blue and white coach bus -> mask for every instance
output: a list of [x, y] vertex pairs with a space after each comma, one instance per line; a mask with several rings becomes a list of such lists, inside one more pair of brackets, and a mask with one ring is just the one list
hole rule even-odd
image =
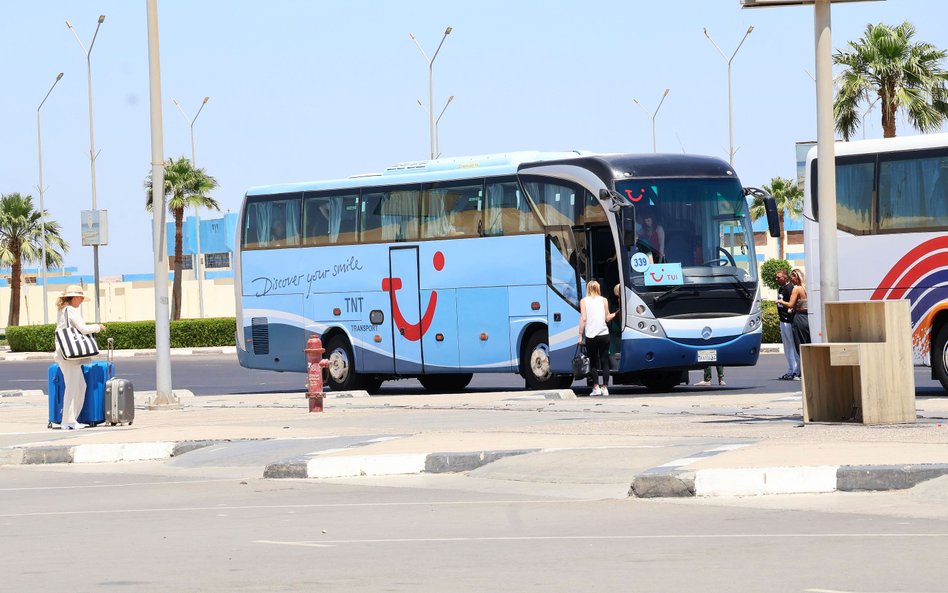
[[[527, 152], [403, 163], [376, 174], [331, 181], [255, 187], [246, 192], [239, 223], [236, 274], [238, 358], [243, 367], [305, 372], [304, 346], [311, 332], [320, 334], [330, 363], [328, 381], [330, 388], [377, 390], [383, 381], [414, 376], [432, 391], [462, 390], [475, 372], [520, 373], [533, 390], [571, 385], [571, 362], [578, 337], [579, 302], [588, 280], [598, 279], [612, 307], [623, 312], [613, 334], [615, 382], [640, 383], [654, 391], [668, 391], [681, 382], [682, 371], [717, 364], [732, 366], [754, 365], [758, 359], [762, 319], [754, 242], [745, 191], [730, 165], [716, 158], [680, 155], [603, 155], [581, 152], [551, 153]], [[637, 221], [648, 217], [654, 225], [637, 231]]]

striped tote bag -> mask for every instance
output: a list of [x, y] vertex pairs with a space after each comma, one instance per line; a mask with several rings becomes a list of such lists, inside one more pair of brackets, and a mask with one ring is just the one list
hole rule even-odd
[[85, 358], [95, 356], [99, 354], [99, 348], [94, 336], [83, 334], [77, 329], [68, 324], [68, 315], [67, 318], [67, 327], [56, 330], [55, 335], [56, 342], [63, 356], [66, 360]]

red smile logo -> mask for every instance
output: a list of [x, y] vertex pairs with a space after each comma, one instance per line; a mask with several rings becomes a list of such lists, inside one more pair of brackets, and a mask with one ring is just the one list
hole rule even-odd
[[[428, 330], [433, 319], [437, 304], [437, 292], [433, 290], [425, 311], [418, 323], [408, 323], [401, 311], [397, 301], [396, 292], [402, 288], [401, 278], [382, 278], [382, 290], [390, 293], [392, 312], [394, 323], [404, 338], [410, 341], [418, 341]], [[438, 272], [444, 268], [444, 254], [439, 251], [434, 254], [432, 265]]]
[[645, 196], [646, 190], [644, 187], [640, 188], [639, 193], [636, 197], [631, 190], [625, 190], [626, 193], [629, 200], [635, 203], [640, 202]]

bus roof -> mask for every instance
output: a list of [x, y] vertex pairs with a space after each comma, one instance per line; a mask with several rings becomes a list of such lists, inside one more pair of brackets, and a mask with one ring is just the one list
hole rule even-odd
[[252, 187], [247, 191], [247, 195], [263, 195], [325, 190], [355, 188], [441, 181], [461, 180], [488, 176], [511, 175], [517, 174], [518, 166], [524, 163], [549, 161], [583, 157], [595, 154], [589, 151], [576, 151], [556, 152], [524, 151], [472, 156], [446, 158], [424, 161], [413, 161], [394, 164], [380, 173], [362, 174], [340, 179], [310, 182], [304, 182]]
[[[871, 139], [845, 142], [839, 141], [835, 143], [834, 150], [836, 156], [841, 156], [882, 152], [920, 150], [937, 147], [948, 146], [948, 133], [939, 133], [937, 134], [924, 134], [891, 138]], [[811, 161], [817, 157], [817, 147], [813, 146], [807, 153], [807, 162]]]

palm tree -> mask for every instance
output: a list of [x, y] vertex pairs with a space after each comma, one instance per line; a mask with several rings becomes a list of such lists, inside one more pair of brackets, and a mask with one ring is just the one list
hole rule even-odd
[[[19, 325], [20, 294], [23, 262], [42, 262], [43, 214], [34, 208], [31, 195], [21, 196], [18, 192], [0, 196], [0, 264], [11, 267], [11, 297], [8, 320], [9, 327]], [[67, 242], [60, 236], [61, 228], [58, 223], [49, 219], [47, 214], [45, 222], [46, 252], [46, 267], [62, 266], [63, 258], [69, 247]]]
[[[785, 213], [789, 213], [794, 218], [800, 217], [803, 210], [803, 193], [794, 181], [780, 177], [773, 177], [769, 185], [765, 184], [762, 188], [774, 198], [777, 206], [780, 232], [779, 249], [779, 259], [783, 260], [785, 256], [785, 236], [784, 225]], [[762, 198], [754, 197], [750, 207], [751, 216], [754, 221], [766, 215], [766, 209]]]
[[914, 42], [915, 28], [909, 21], [895, 27], [881, 24], [867, 26], [864, 36], [857, 42], [848, 42], [848, 51], [836, 51], [833, 62], [846, 68], [837, 77], [838, 90], [834, 103], [834, 114], [837, 130], [848, 141], [861, 124], [858, 107], [863, 103], [869, 104], [878, 97], [882, 114], [882, 125], [885, 138], [896, 137], [896, 111], [903, 110], [912, 126], [924, 133], [938, 130], [948, 117], [948, 72], [942, 69], [941, 64], [947, 53], [928, 43]]
[[[220, 211], [219, 203], [207, 194], [218, 186], [216, 180], [207, 174], [204, 169], [195, 168], [189, 160], [182, 156], [176, 160], [172, 159], [165, 162], [164, 178], [165, 196], [169, 198], [167, 202], [168, 209], [174, 217], [175, 229], [174, 269], [172, 299], [172, 320], [180, 320], [181, 308], [181, 275], [183, 251], [182, 236], [185, 209], [202, 207]], [[152, 181], [150, 176], [146, 179], [145, 186], [147, 190], [146, 209], [152, 211], [153, 198], [152, 193]]]

